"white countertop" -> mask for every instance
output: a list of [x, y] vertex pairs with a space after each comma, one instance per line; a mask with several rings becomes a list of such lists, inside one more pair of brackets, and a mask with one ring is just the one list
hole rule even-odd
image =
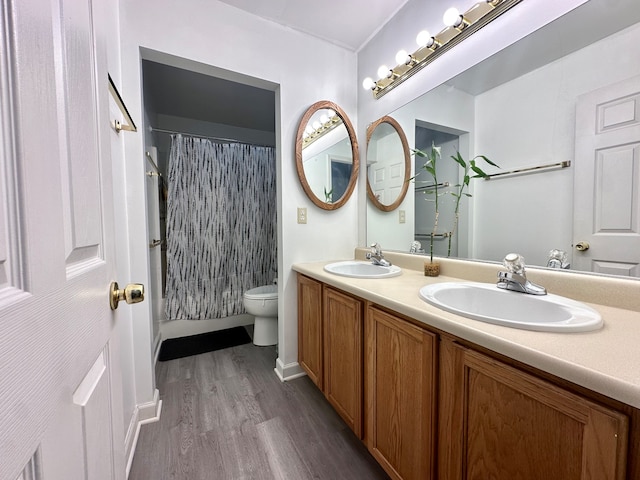
[[[398, 277], [383, 279], [361, 279], [338, 276], [324, 271], [323, 266], [331, 262], [293, 264], [293, 270], [451, 334], [582, 386], [640, 409], [640, 312], [623, 308], [585, 302], [600, 313], [604, 321], [604, 327], [597, 331], [577, 333], [559, 333], [537, 332], [495, 325], [465, 318], [431, 306], [421, 299], [418, 294], [420, 288], [431, 283], [450, 281], [466, 281], [470, 279], [440, 275], [435, 278], [425, 277], [421, 271], [403, 267], [403, 273]], [[640, 302], [640, 282], [628, 284], [625, 295], [634, 295], [632, 302]], [[603, 287], [596, 276], [587, 279], [590, 287], [602, 295]]]

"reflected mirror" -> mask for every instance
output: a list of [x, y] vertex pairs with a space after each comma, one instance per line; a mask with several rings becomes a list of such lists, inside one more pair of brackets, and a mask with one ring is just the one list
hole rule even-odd
[[325, 210], [334, 210], [345, 204], [354, 190], [359, 168], [358, 147], [353, 127], [345, 112], [335, 103], [327, 101], [320, 101], [309, 107], [303, 116], [298, 128], [295, 148], [297, 172], [304, 191], [314, 204]]
[[369, 199], [375, 207], [383, 211], [391, 211], [396, 209], [403, 201], [408, 191], [411, 168], [411, 158], [407, 138], [399, 123], [390, 116], [385, 116], [370, 125], [367, 129], [367, 194]]
[[[640, 11], [635, 0], [591, 0], [435, 89], [393, 112], [406, 134], [411, 148], [429, 150], [432, 144], [443, 148], [438, 179], [454, 185], [460, 182], [462, 169], [449, 158], [458, 151], [466, 161], [477, 155], [484, 155], [502, 167], [498, 170], [483, 163], [482, 170], [493, 176], [490, 180], [472, 179], [469, 190], [472, 197], [463, 197], [452, 256], [500, 262], [507, 252], [519, 252], [529, 265], [548, 266], [551, 249], [567, 252], [566, 260], [554, 263], [576, 270], [633, 277], [640, 277], [640, 66], [637, 46], [640, 42]], [[425, 247], [426, 239], [416, 236], [431, 231], [433, 208], [413, 184], [400, 208], [406, 210], [406, 224], [398, 224], [397, 216], [367, 208], [367, 241], [378, 241], [385, 249], [408, 251], [416, 239]], [[453, 215], [440, 209], [438, 231], [453, 231]], [[438, 254], [446, 257], [448, 239], [445, 235], [435, 241]], [[453, 196], [446, 195], [442, 201], [453, 202]]]

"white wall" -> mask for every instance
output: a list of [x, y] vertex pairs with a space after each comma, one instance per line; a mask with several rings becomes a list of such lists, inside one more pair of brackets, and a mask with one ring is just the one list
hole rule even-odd
[[[294, 142], [299, 120], [309, 105], [320, 100], [330, 100], [338, 104], [347, 112], [353, 123], [357, 122], [356, 101], [356, 55], [346, 50], [257, 17], [214, 0], [189, 0], [178, 3], [167, 0], [123, 0], [121, 4], [123, 95], [134, 118], [142, 118], [141, 77], [141, 47], [146, 56], [158, 51], [208, 66], [208, 73], [236, 80], [235, 73], [252, 78], [254, 85], [274, 89], [276, 93], [276, 118], [278, 193], [279, 336], [279, 373], [288, 376], [300, 372], [297, 362], [297, 311], [295, 275], [291, 272], [291, 265], [297, 262], [351, 258], [358, 239], [357, 187], [353, 198], [342, 208], [335, 211], [325, 211], [317, 208], [305, 195], [298, 181], [294, 159]], [[143, 144], [141, 136], [131, 135], [127, 140], [126, 151], [130, 164], [127, 172], [128, 200], [132, 213], [130, 218], [132, 270], [144, 281], [148, 280], [145, 221], [145, 213], [134, 208], [144, 201], [140, 187], [143, 182]], [[136, 343], [149, 342], [149, 311], [144, 311], [136, 321], [141, 324]], [[296, 207], [305, 207], [309, 210], [307, 224], [296, 224]], [[335, 231], [340, 224], [339, 234], [325, 235], [325, 231]], [[313, 60], [305, 61], [311, 53]]]

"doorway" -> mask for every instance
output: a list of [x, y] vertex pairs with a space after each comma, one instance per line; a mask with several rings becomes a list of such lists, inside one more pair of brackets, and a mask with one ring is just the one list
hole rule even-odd
[[230, 316], [220, 319], [166, 321], [165, 304], [167, 265], [167, 209], [169, 160], [172, 136], [179, 135], [204, 139], [215, 144], [231, 144], [256, 145], [275, 148], [276, 85], [238, 74], [156, 52], [143, 51], [142, 67], [145, 135], [145, 153], [147, 164], [147, 209], [149, 221], [149, 257], [151, 278], [149, 295], [152, 303], [154, 349], [158, 351], [160, 339], [186, 336], [250, 323], [252, 318], [247, 315]]
[[[436, 168], [439, 187], [439, 209], [438, 228], [434, 237], [433, 248], [433, 255], [445, 257], [449, 256], [458, 257], [458, 231], [454, 234], [449, 244], [449, 238], [454, 229], [453, 223], [455, 206], [452, 197], [445, 192], [451, 187], [455, 186], [459, 180], [459, 165], [449, 159], [460, 150], [460, 134], [451, 132], [444, 128], [417, 121], [415, 129], [415, 148], [427, 153], [431, 151], [432, 145], [441, 148], [441, 153]], [[421, 243], [423, 249], [429, 254], [430, 237], [433, 230], [435, 215], [434, 200], [432, 190], [433, 183], [430, 177], [423, 169], [424, 163], [429, 159], [414, 155], [416, 177], [414, 202], [415, 206], [415, 240]]]

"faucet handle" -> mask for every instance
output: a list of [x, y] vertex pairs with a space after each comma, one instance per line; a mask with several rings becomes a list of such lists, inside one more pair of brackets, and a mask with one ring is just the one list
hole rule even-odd
[[509, 253], [504, 257], [503, 264], [508, 272], [521, 275], [525, 275], [525, 265], [524, 258], [520, 255], [516, 253]]

